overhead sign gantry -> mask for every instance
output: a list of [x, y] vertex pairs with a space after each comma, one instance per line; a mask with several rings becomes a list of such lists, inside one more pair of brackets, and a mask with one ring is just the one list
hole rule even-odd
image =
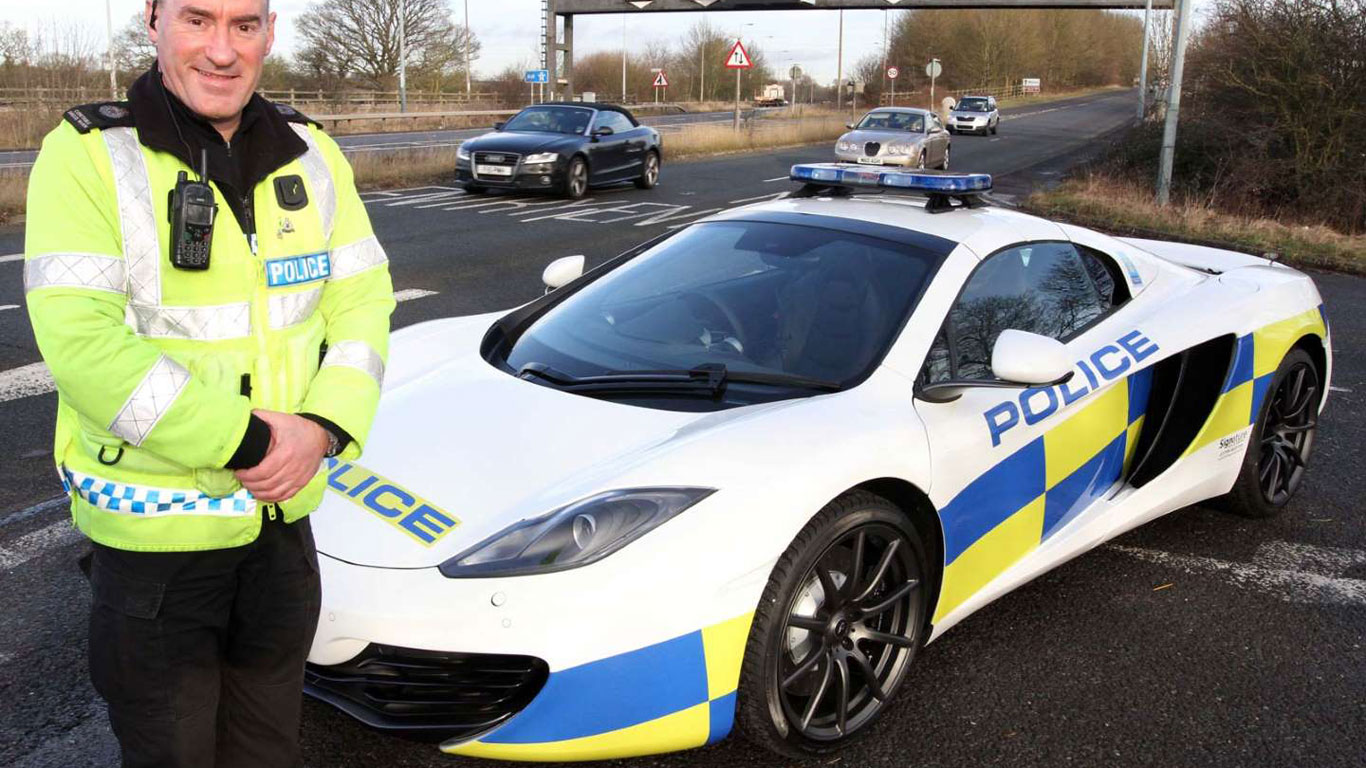
[[[571, 101], [575, 93], [573, 70], [574, 16], [586, 14], [615, 14], [738, 11], [795, 11], [897, 9], [1142, 9], [1149, 5], [1148, 0], [543, 0], [545, 15], [544, 67], [550, 71], [550, 89], [560, 97]], [[1174, 0], [1152, 0], [1151, 8], [1167, 10], [1173, 8]]]

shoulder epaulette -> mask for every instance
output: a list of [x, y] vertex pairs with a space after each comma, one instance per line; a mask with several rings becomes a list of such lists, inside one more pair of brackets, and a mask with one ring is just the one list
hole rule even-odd
[[83, 135], [93, 129], [104, 129], [116, 127], [134, 127], [134, 120], [128, 101], [101, 102], [77, 106], [66, 111], [64, 117], [70, 123]]
[[272, 106], [277, 110], [280, 115], [290, 122], [305, 124], [311, 124], [316, 127], [322, 129], [322, 124], [312, 119], [293, 107], [289, 105], [281, 103], [271, 102]]

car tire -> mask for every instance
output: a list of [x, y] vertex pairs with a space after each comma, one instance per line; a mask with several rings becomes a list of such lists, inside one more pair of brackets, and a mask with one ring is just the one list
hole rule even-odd
[[[925, 549], [913, 525], [896, 505], [882, 497], [862, 490], [844, 494], [825, 506], [801, 530], [775, 565], [755, 612], [745, 652], [737, 698], [737, 723], [742, 733], [753, 742], [785, 756], [800, 759], [832, 753], [860, 736], [894, 700], [923, 641], [928, 606]], [[825, 599], [831, 590], [838, 596], [837, 602]], [[794, 619], [813, 629], [793, 626]]]
[[660, 162], [658, 153], [652, 150], [647, 152], [642, 168], [642, 175], [634, 181], [636, 187], [647, 190], [653, 188], [657, 185], [660, 172]]
[[474, 184], [467, 184], [462, 188], [469, 194], [482, 194], [488, 191], [487, 187]]
[[927, 160], [926, 152], [922, 150], [919, 156], [919, 160], [918, 162], [917, 169], [922, 170], [926, 169], [926, 158]]
[[573, 200], [581, 199], [586, 195], [588, 188], [588, 164], [582, 156], [575, 156], [571, 160], [566, 170], [565, 177], [562, 188], [562, 194], [567, 198]]
[[990, 133], [992, 135], [996, 135], [998, 131], [999, 126], [999, 122], [991, 126]]
[[1312, 357], [1302, 349], [1294, 349], [1282, 360], [1263, 397], [1238, 476], [1231, 491], [1220, 499], [1223, 507], [1235, 513], [1252, 518], [1268, 518], [1280, 513], [1300, 486], [1314, 442], [1319, 406], [1323, 395], [1321, 375]]

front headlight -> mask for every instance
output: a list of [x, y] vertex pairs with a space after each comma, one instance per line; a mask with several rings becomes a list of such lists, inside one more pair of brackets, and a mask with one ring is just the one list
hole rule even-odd
[[468, 161], [470, 160], [470, 155], [463, 144], [457, 146], [457, 160]]
[[895, 142], [888, 146], [887, 151], [890, 155], [904, 156], [912, 154], [915, 150], [915, 143]]
[[686, 487], [615, 489], [567, 505], [538, 518], [518, 522], [457, 555], [440, 566], [440, 572], [451, 578], [525, 575], [571, 569], [595, 562], [616, 551], [710, 495], [715, 489]]
[[837, 150], [843, 152], [858, 152], [858, 146], [856, 142], [842, 139], [837, 142]]
[[554, 163], [558, 158], [558, 154], [554, 152], [541, 153], [528, 155], [522, 160], [526, 164]]

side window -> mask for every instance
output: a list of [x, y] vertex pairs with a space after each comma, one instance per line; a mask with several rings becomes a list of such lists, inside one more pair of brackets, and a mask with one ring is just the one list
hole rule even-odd
[[1103, 305], [1107, 309], [1121, 305], [1130, 298], [1125, 281], [1114, 259], [1084, 246], [1077, 247], [1084, 266], [1101, 296]]
[[[1096, 319], [1108, 308], [1076, 249], [1069, 243], [1036, 243], [1004, 249], [985, 260], [971, 276], [948, 316], [942, 342], [937, 340], [927, 363], [927, 381], [993, 379], [991, 356], [996, 337], [1007, 328], [1027, 331], [1065, 341]], [[947, 358], [947, 364], [935, 362], [936, 355]]]
[[635, 127], [631, 124], [630, 120], [620, 113], [605, 111], [599, 112], [597, 125], [611, 127], [616, 135], [631, 130]]

